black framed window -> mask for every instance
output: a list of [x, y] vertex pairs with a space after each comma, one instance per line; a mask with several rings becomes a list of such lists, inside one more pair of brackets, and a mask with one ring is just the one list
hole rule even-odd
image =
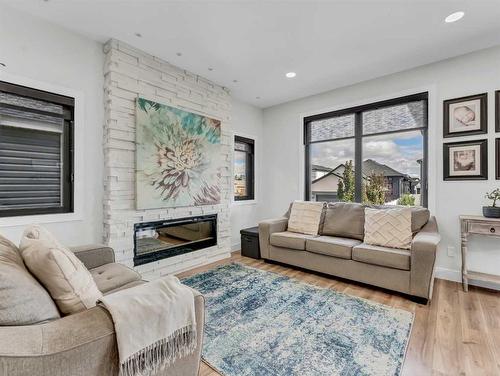
[[254, 172], [254, 154], [255, 144], [254, 140], [245, 137], [235, 136], [234, 143], [234, 201], [250, 200], [254, 200], [254, 183], [255, 179]]
[[305, 200], [328, 201], [362, 202], [369, 204], [393, 204], [417, 206], [427, 206], [427, 139], [428, 117], [428, 92], [412, 95], [331, 112], [308, 117], [304, 119], [305, 168]]
[[74, 98], [60, 95], [0, 81], [0, 217], [43, 214], [66, 213], [73, 211], [73, 140]]

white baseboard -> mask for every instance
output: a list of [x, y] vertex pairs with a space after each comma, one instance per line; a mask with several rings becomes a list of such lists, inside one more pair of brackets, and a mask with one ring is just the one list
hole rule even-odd
[[[435, 267], [435, 277], [440, 279], [452, 281], [461, 283], [462, 279], [461, 272], [458, 270], [451, 269], [439, 267]], [[500, 290], [500, 284], [492, 282], [488, 282], [471, 279], [469, 279], [469, 284], [472, 285], [496, 290]]]
[[232, 252], [241, 250], [241, 242], [238, 242], [231, 245], [231, 250]]
[[441, 279], [457, 282], [461, 282], [461, 272], [457, 270], [440, 267], [436, 267], [435, 270], [435, 277]]

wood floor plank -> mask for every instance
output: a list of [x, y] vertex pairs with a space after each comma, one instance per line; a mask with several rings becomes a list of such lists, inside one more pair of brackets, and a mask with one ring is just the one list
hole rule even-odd
[[461, 332], [464, 351], [465, 374], [470, 375], [489, 375], [494, 374], [496, 366], [493, 356], [492, 350], [489, 345], [489, 335], [479, 299], [478, 294], [470, 294], [459, 290], [460, 309], [462, 330]]
[[438, 319], [436, 324], [433, 363], [433, 369], [445, 374], [448, 372], [453, 375], [460, 375], [465, 374], [464, 370], [463, 355], [463, 347], [458, 345], [461, 340], [461, 323], [459, 311], [458, 290], [458, 285], [444, 282], [441, 286], [443, 290], [439, 295], [439, 300], [437, 301]]
[[500, 293], [496, 291], [474, 288], [471, 289], [477, 294], [482, 310], [482, 314], [486, 328], [484, 333], [487, 338], [486, 342], [491, 350], [494, 363], [493, 374], [500, 375], [500, 298]]
[[[424, 306], [413, 302], [406, 297], [383, 290], [293, 268], [244, 257], [236, 251], [227, 259], [179, 274], [180, 278], [190, 276], [224, 264], [234, 262], [287, 276], [303, 282], [364, 298], [393, 307], [413, 312], [415, 316], [402, 375], [407, 376], [453, 376], [500, 375], [500, 292], [478, 288], [471, 286], [469, 292], [463, 292], [460, 284], [442, 280], [435, 280], [433, 300]], [[204, 362], [200, 367], [199, 376], [219, 376], [219, 374]]]
[[402, 375], [409, 376], [432, 375], [432, 367], [434, 356], [434, 350], [435, 338], [439, 296], [442, 290], [440, 283], [437, 283], [434, 292], [434, 299], [430, 301], [427, 305], [416, 304], [407, 299], [402, 299], [396, 295], [395, 298], [397, 301], [396, 305], [401, 305], [414, 312], [414, 321], [408, 349]]

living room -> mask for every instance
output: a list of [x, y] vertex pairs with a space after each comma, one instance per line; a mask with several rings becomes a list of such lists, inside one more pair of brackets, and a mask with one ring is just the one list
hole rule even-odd
[[0, 375], [489, 375], [500, 374], [500, 289], [499, 216], [496, 201], [500, 196], [500, 7], [498, 1], [228, 2], [1, 0], [0, 11]]

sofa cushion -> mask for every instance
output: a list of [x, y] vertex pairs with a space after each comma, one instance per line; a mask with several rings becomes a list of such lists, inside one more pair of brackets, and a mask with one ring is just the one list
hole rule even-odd
[[411, 253], [407, 250], [391, 248], [366, 244], [364, 243], [356, 246], [352, 249], [352, 259], [356, 261], [397, 269], [406, 270], [410, 270], [410, 257]]
[[97, 287], [90, 273], [79, 259], [71, 251], [61, 244], [57, 240], [51, 233], [41, 226], [31, 226], [24, 231], [21, 241], [20, 252], [27, 267], [30, 271], [46, 288], [62, 313], [69, 314], [76, 313], [95, 306], [97, 301], [101, 298], [102, 294]]
[[361, 240], [364, 238], [364, 209], [363, 205], [355, 203], [344, 203], [338, 202], [336, 203], [329, 203], [326, 209], [325, 219], [320, 234], [325, 235], [351, 238]]
[[420, 231], [425, 225], [429, 220], [430, 216], [430, 212], [427, 208], [421, 207], [411, 207], [411, 209], [412, 233], [416, 233]]
[[336, 257], [347, 259], [351, 259], [352, 249], [355, 246], [361, 244], [361, 241], [354, 239], [337, 237], [327, 236], [322, 236], [306, 240], [306, 250], [313, 253], [321, 254]]
[[137, 281], [133, 281], [120, 286], [114, 289], [108, 291], [104, 293], [104, 295], [108, 295], [118, 291], [133, 287], [146, 283], [146, 281], [142, 280], [135, 280]]
[[137, 281], [141, 280], [141, 276], [135, 271], [122, 264], [116, 263], [109, 263], [90, 270], [90, 272], [97, 286], [102, 293], [106, 293], [119, 288], [131, 282]]
[[311, 236], [292, 232], [287, 231], [281, 232], [271, 234], [270, 239], [270, 244], [278, 247], [289, 248], [299, 250], [305, 250], [305, 245], [306, 239], [311, 238]]
[[26, 268], [20, 255], [17, 247], [7, 239], [0, 235], [0, 326], [17, 325], [25, 325], [34, 324], [58, 318], [60, 317], [57, 307], [48, 293], [40, 284], [29, 272]]
[[319, 231], [322, 218], [324, 217], [324, 209], [325, 203], [321, 202], [294, 201], [291, 210], [291, 212], [288, 223], [288, 231], [311, 235], [317, 235]]

